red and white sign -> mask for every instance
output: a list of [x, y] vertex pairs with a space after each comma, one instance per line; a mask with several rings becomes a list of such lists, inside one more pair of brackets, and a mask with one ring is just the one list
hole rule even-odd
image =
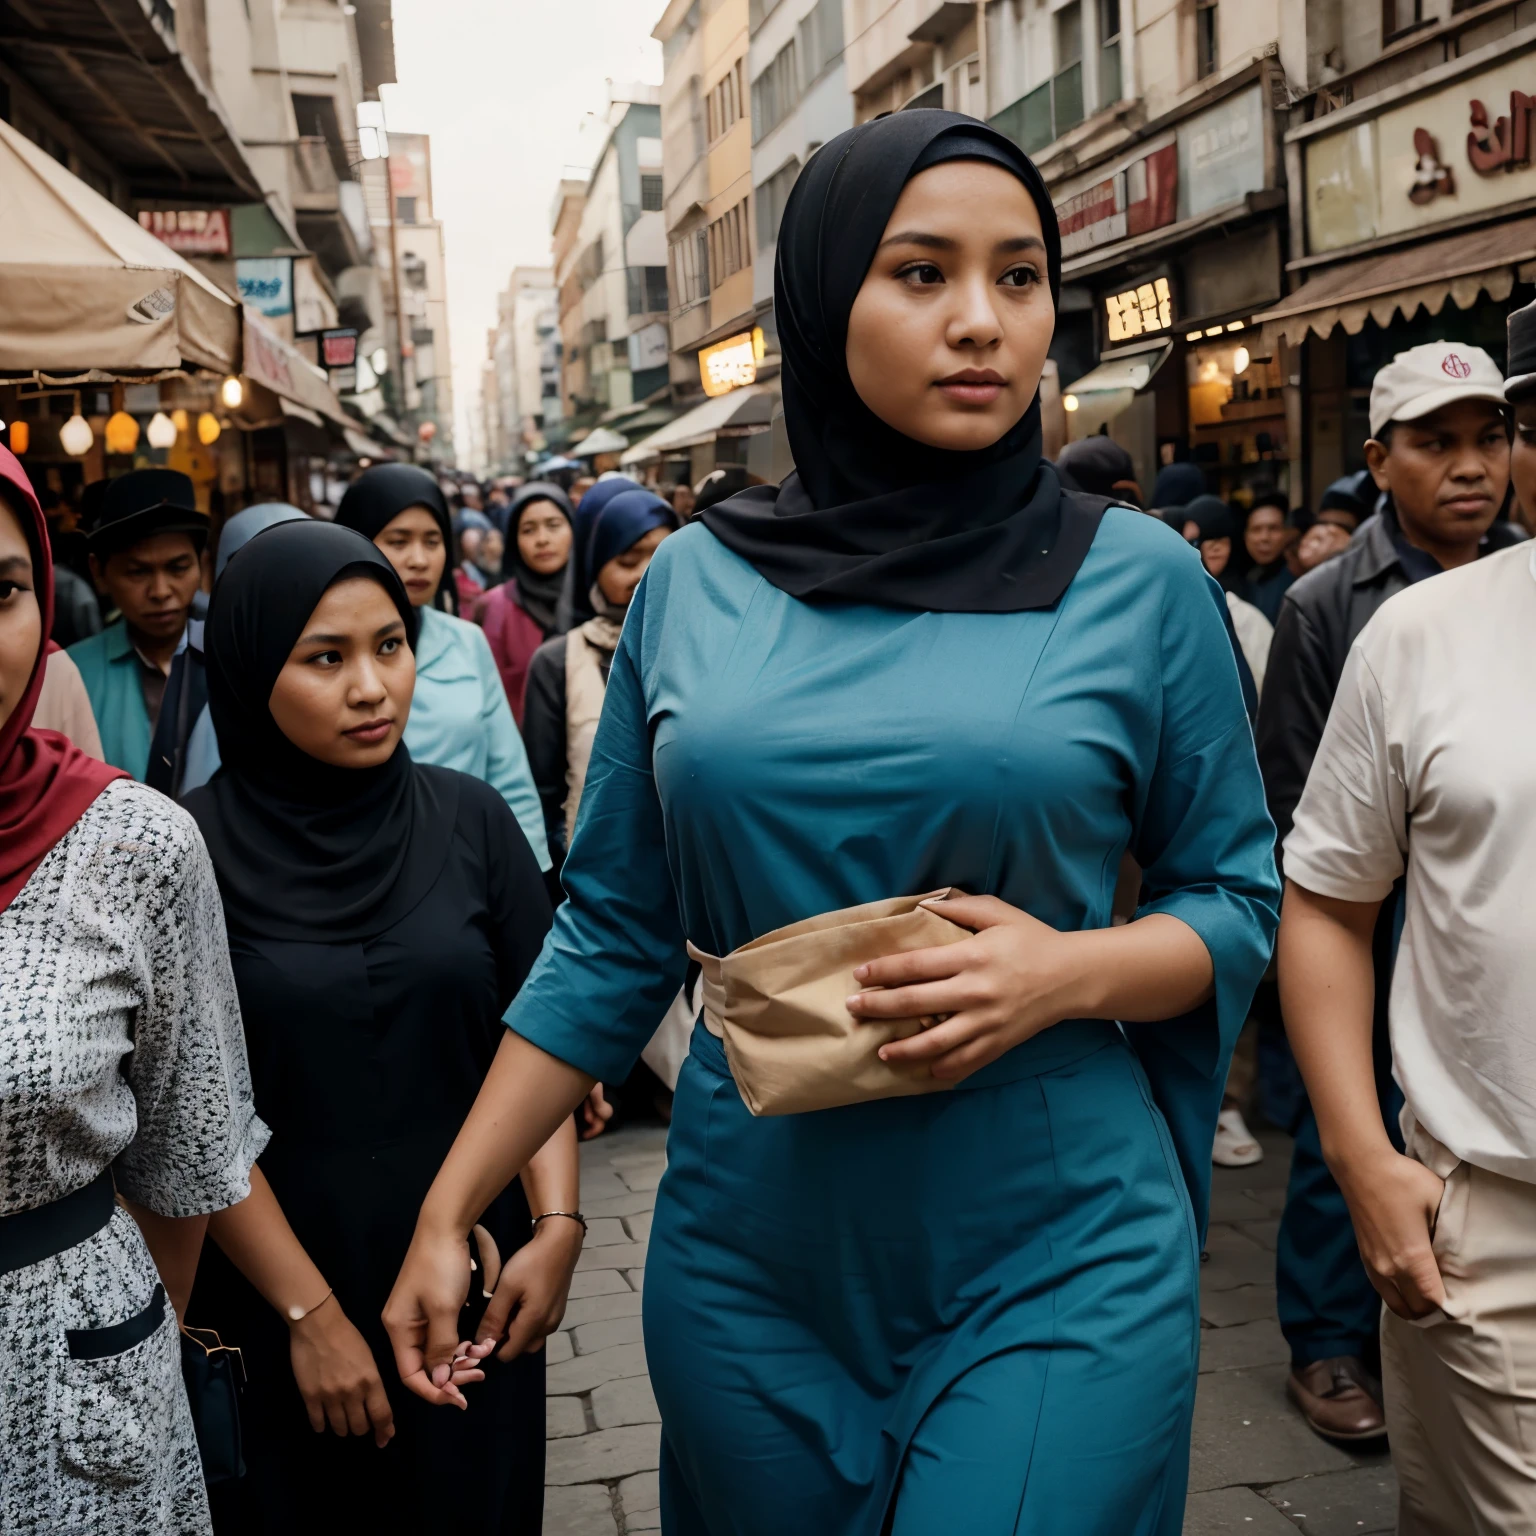
[[1171, 224], [1175, 221], [1177, 206], [1177, 145], [1170, 143], [1135, 161], [1114, 174], [1055, 206], [1061, 231], [1062, 255], [1066, 258]]
[[230, 217], [228, 208], [179, 210], [141, 210], [138, 215], [140, 225], [180, 254], [228, 256], [231, 252]]

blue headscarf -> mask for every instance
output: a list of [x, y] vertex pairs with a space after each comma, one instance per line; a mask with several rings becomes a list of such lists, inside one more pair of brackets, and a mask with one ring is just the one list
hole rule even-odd
[[589, 563], [592, 582], [605, 564], [628, 551], [648, 533], [658, 527], [672, 528], [674, 520], [670, 506], [660, 496], [633, 486], [629, 491], [612, 498], [602, 510], [592, 530]]
[[301, 509], [288, 503], [270, 502], [250, 506], [227, 520], [220, 533], [215, 566], [215, 578], [222, 574], [230, 559], [256, 535], [273, 526], [308, 516]]
[[572, 517], [573, 536], [571, 557], [566, 568], [567, 581], [557, 609], [556, 632], [564, 633], [595, 616], [589, 595], [597, 568], [589, 562], [592, 532], [603, 509], [616, 497], [639, 489], [637, 483], [626, 478], [616, 477], [598, 483], [584, 494]]

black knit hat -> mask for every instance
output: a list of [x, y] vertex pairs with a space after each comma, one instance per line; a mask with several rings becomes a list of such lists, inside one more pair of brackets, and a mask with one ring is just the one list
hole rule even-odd
[[1513, 401], [1536, 393], [1536, 301], [1509, 314], [1507, 321], [1508, 355], [1504, 391], [1506, 400]]

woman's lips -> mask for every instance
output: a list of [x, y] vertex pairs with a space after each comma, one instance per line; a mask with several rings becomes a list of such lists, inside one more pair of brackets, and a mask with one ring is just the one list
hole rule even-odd
[[963, 370], [938, 382], [938, 387], [949, 398], [957, 403], [969, 405], [987, 405], [996, 400], [1001, 393], [1006, 381], [992, 370]]
[[393, 721], [386, 718], [380, 718], [349, 729], [344, 732], [348, 737], [362, 744], [376, 744], [386, 738], [393, 726]]

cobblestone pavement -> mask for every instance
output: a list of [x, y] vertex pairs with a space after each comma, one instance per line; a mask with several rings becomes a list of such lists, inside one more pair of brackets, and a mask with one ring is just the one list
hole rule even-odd
[[[1273, 1253], [1288, 1163], [1288, 1144], [1282, 1135], [1265, 1135], [1266, 1161], [1250, 1170], [1215, 1170], [1209, 1261], [1202, 1267], [1202, 1347], [1185, 1536], [1279, 1536], [1302, 1529], [1311, 1536], [1381, 1536], [1394, 1530], [1396, 1486], [1388, 1456], [1355, 1454], [1330, 1445], [1311, 1434], [1283, 1396], [1288, 1356], [1275, 1319]], [[657, 1485], [659, 1417], [646, 1374], [640, 1316], [643, 1269], [654, 1195], [664, 1164], [664, 1131], [638, 1127], [600, 1138], [582, 1148], [582, 1202], [591, 1224], [563, 1327], [549, 1342], [546, 1536], [616, 1536], [660, 1530]]]

